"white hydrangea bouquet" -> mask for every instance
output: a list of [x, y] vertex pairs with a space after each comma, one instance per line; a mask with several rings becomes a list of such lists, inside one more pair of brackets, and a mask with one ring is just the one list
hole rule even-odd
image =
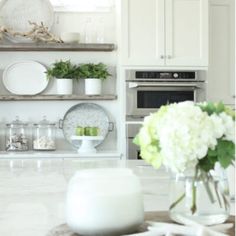
[[[221, 103], [214, 104], [212, 103], [204, 103], [198, 104], [188, 101], [186, 102], [176, 103], [162, 106], [157, 112], [145, 117], [143, 125], [139, 132], [135, 138], [134, 143], [140, 146], [140, 154], [143, 159], [155, 168], [159, 168], [162, 164], [174, 173], [185, 173], [193, 171], [195, 179], [204, 177], [211, 178], [209, 174], [217, 162], [224, 168], [226, 168], [233, 163], [235, 156], [235, 142], [234, 138], [235, 122], [235, 116], [233, 110]], [[196, 213], [196, 202], [194, 200], [191, 207], [192, 214]], [[173, 203], [170, 208], [174, 207], [185, 197], [182, 195], [180, 199]], [[196, 192], [195, 186], [193, 183], [193, 193]], [[211, 193], [208, 191], [210, 198]]]

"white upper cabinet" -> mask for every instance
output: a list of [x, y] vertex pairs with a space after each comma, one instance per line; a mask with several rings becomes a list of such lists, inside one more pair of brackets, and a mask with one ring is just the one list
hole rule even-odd
[[168, 65], [183, 66], [208, 66], [208, 0], [166, 0], [165, 13], [166, 11], [166, 59], [167, 57], [166, 64]]
[[122, 40], [121, 44], [122, 58], [122, 64], [133, 65], [164, 65], [165, 44], [164, 41], [164, 27], [165, 25], [163, 8], [164, 9], [164, 0], [122, 0], [121, 17], [122, 22], [121, 29], [121, 34]]
[[151, 66], [189, 66], [206, 67], [208, 64], [208, 0], [121, 0], [121, 63], [124, 65]]
[[210, 10], [209, 8], [210, 16], [210, 29], [209, 46], [210, 44], [209, 53], [209, 67], [208, 74], [207, 95], [207, 99], [214, 102], [221, 101], [229, 105], [234, 105], [235, 103], [235, 41], [234, 37], [235, 33], [235, 14], [234, 10], [235, 8], [234, 4], [235, 4], [234, 0], [210, 0]]

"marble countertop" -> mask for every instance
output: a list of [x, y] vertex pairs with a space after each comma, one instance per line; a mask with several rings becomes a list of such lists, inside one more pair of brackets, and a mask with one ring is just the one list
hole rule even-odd
[[10, 160], [0, 160], [0, 235], [9, 236], [46, 236], [48, 231], [52, 228], [65, 222], [64, 207], [65, 195], [68, 181], [75, 172], [81, 169], [89, 168], [120, 167], [125, 167], [132, 168], [140, 178], [143, 187], [145, 211], [164, 211], [168, 209], [168, 188], [169, 178], [167, 174], [163, 169], [155, 170], [141, 161], [121, 161], [117, 159], [104, 160], [68, 159], [53, 159], [17, 160], [14, 159]]
[[0, 159], [8, 159], [6, 160], [13, 159], [38, 159], [36, 158], [45, 159], [59, 159], [66, 158], [64, 159], [73, 158], [84, 158], [89, 159], [87, 158], [92, 158], [107, 159], [105, 158], [114, 159], [121, 158], [122, 156], [120, 152], [108, 150], [106, 151], [98, 151], [95, 153], [89, 153], [91, 154], [83, 153], [78, 153], [78, 151], [73, 149], [74, 150], [65, 150], [45, 151], [34, 151], [18, 152], [0, 151]]

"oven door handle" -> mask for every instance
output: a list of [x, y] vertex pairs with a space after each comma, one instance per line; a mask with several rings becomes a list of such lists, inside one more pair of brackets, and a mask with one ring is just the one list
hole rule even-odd
[[188, 87], [201, 88], [198, 84], [194, 83], [156, 83], [158, 82], [152, 83], [141, 83], [129, 82], [128, 85], [129, 88], [147, 87]]

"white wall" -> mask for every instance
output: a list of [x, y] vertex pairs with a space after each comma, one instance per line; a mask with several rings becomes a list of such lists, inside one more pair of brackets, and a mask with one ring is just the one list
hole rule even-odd
[[[108, 65], [110, 70], [113, 75], [111, 79], [104, 81], [103, 92], [105, 94], [117, 94], [116, 88], [117, 83], [116, 74], [117, 54], [115, 50], [114, 52], [0, 52], [0, 74], [2, 78], [2, 73], [6, 66], [19, 61], [30, 60], [34, 60], [48, 66], [56, 60], [64, 59], [65, 60], [69, 59], [74, 63], [102, 62]], [[18, 115], [21, 120], [32, 123], [40, 121], [45, 114], [49, 120], [58, 123], [58, 119], [62, 119], [66, 112], [70, 107], [83, 101], [23, 101], [18, 101], [4, 102], [0, 101], [0, 120], [1, 124], [0, 143], [0, 150], [4, 150], [4, 131], [5, 123], [10, 122]], [[96, 28], [96, 22], [103, 16], [105, 32], [104, 37], [106, 43], [116, 43], [116, 28], [115, 11], [114, 8], [111, 12], [101, 13], [55, 13], [55, 23], [52, 30], [55, 34], [60, 35], [60, 32], [71, 31], [81, 32], [81, 42], [83, 42], [84, 22], [87, 17], [91, 17], [92, 23]], [[104, 107], [108, 114], [111, 121], [116, 123], [119, 122], [119, 111], [118, 107], [119, 100], [113, 101], [91, 101]], [[110, 133], [105, 142], [100, 147], [108, 150], [112, 150], [116, 149], [117, 143], [117, 131]], [[58, 130], [59, 149], [72, 149], [72, 147], [65, 142], [63, 136], [62, 131]], [[84, 80], [75, 83], [74, 94], [84, 94]], [[48, 94], [54, 94], [56, 90], [55, 84], [51, 80], [48, 87], [43, 93]], [[10, 94], [4, 87], [0, 78], [0, 94]], [[94, 43], [96, 38], [94, 33]]]
[[90, 29], [92, 36], [92, 42], [96, 44], [96, 38], [97, 34], [100, 29], [100, 22], [101, 18], [104, 23], [104, 42], [107, 43], [116, 43], [116, 23], [115, 21], [116, 17], [115, 13], [115, 9], [113, 9], [109, 12], [99, 13], [62, 13], [64, 12], [59, 13], [55, 13], [55, 22], [54, 26], [52, 30], [55, 34], [59, 35], [63, 32], [79, 32], [81, 36], [81, 42], [83, 43], [85, 39], [84, 38], [86, 24], [87, 18], [91, 19], [91, 29]]

